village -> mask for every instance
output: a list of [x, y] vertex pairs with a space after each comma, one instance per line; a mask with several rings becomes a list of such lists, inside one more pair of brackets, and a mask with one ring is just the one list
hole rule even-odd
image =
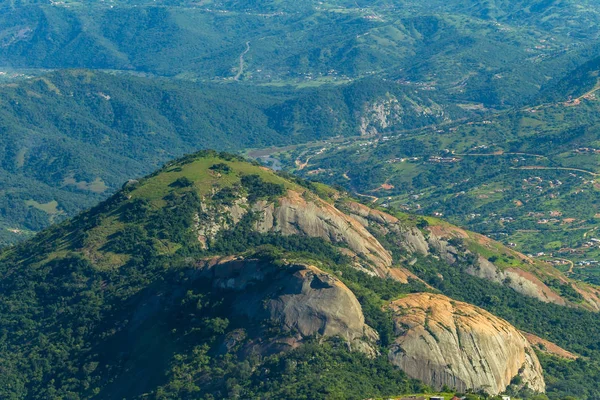
[[[345, 182], [354, 182], [357, 171], [336, 169], [320, 164], [320, 159], [335, 157], [336, 153], [361, 159], [373, 152], [385, 154], [380, 160], [383, 180], [370, 189], [364, 187], [356, 194], [385, 208], [446, 218], [456, 215], [456, 205], [465, 204], [461, 218], [452, 221], [500, 241], [510, 247], [550, 263], [567, 272], [573, 272], [574, 267], [587, 274], [599, 268], [600, 245], [595, 238], [580, 236], [586, 232], [594, 230], [600, 221], [600, 213], [590, 215], [589, 210], [576, 206], [600, 189], [600, 181], [593, 170], [574, 168], [536, 152], [510, 152], [492, 140], [486, 143], [476, 142], [450, 147], [397, 151], [391, 150], [403, 148], [402, 143], [412, 141], [413, 133], [417, 137], [423, 132], [454, 135], [464, 129], [452, 124], [448, 126], [437, 124], [413, 130], [401, 131], [388, 131], [352, 138], [339, 137], [320, 142], [290, 154], [307, 176], [335, 178], [339, 173]], [[505, 170], [510, 178], [496, 181], [482, 180], [477, 184], [463, 172], [470, 170], [474, 162], [485, 162]], [[447, 177], [440, 186], [427, 187], [427, 182], [416, 184], [400, 177], [405, 174], [413, 177], [430, 173]], [[593, 157], [600, 153], [598, 146], [584, 145], [571, 148], [569, 157]], [[488, 119], [475, 122], [470, 121], [462, 126], [476, 127], [493, 126], [497, 120]], [[543, 237], [543, 243], [536, 240]]]

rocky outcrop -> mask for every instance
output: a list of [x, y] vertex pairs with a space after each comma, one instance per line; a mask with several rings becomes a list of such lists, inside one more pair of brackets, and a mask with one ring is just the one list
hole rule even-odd
[[404, 111], [396, 97], [388, 95], [387, 97], [363, 106], [362, 114], [359, 120], [359, 130], [361, 135], [373, 135], [381, 132], [393, 125], [401, 123]]
[[293, 345], [305, 338], [316, 335], [324, 337], [338, 336], [347, 340], [353, 348], [371, 355], [376, 353], [375, 347], [370, 344], [378, 339], [376, 332], [366, 325], [360, 304], [353, 293], [337, 278], [320, 270], [314, 266], [298, 264], [278, 265], [256, 260], [226, 258], [202, 263], [200, 267], [203, 275], [212, 280], [214, 287], [235, 292], [234, 311], [236, 315], [255, 321], [268, 321], [297, 336], [288, 344]]
[[516, 268], [509, 268], [502, 271], [492, 263], [483, 257], [479, 257], [478, 266], [471, 266], [467, 269], [467, 273], [488, 280], [506, 285], [517, 292], [530, 297], [533, 297], [543, 302], [549, 302], [561, 305], [566, 305], [565, 300], [553, 291], [537, 277], [533, 274]]
[[[386, 213], [352, 201], [343, 201], [334, 206], [309, 191], [301, 192], [289, 189], [286, 194], [274, 202], [262, 200], [250, 205], [246, 198], [240, 197], [227, 206], [203, 202], [201, 211], [195, 217], [197, 237], [202, 247], [206, 248], [209, 242], [219, 231], [232, 228], [250, 211], [257, 213], [260, 219], [254, 225], [258, 232], [276, 232], [285, 235], [295, 234], [321, 238], [335, 244], [342, 244], [352, 256], [354, 267], [366, 273], [384, 278], [390, 277], [403, 283], [418, 278], [403, 266], [394, 264], [391, 252], [382, 246], [371, 232], [385, 236], [401, 250], [400, 259], [403, 263], [412, 261], [415, 255], [429, 255], [434, 253], [451, 265], [470, 255], [475, 261], [465, 270], [469, 274], [507, 286], [521, 294], [560, 305], [574, 305], [596, 311], [600, 311], [600, 292], [589, 285], [572, 285], [561, 273], [551, 268], [539, 267], [536, 262], [517, 252], [505, 248], [505, 253], [528, 268], [515, 267], [502, 269], [488, 260], [473, 253], [468, 248], [469, 241], [475, 241], [483, 246], [491, 247], [500, 245], [483, 236], [474, 234], [448, 224], [436, 224], [428, 228], [427, 237], [415, 226]], [[586, 300], [580, 304], [569, 302], [543, 282], [546, 276], [570, 285]], [[450, 244], [452, 237], [464, 240], [466, 245], [459, 248]], [[548, 274], [547, 270], [555, 271]]]
[[[377, 230], [383, 234], [393, 233], [393, 239], [397, 245], [409, 254], [416, 254], [427, 255], [434, 253], [449, 264], [453, 264], [462, 259], [467, 254], [474, 255], [469, 249], [465, 248], [460, 249], [450, 244], [450, 239], [455, 238], [465, 241], [467, 248], [469, 241], [477, 241], [480, 245], [492, 248], [500, 245], [485, 236], [468, 232], [458, 227], [447, 224], [433, 225], [428, 228], [429, 233], [427, 238], [414, 226], [404, 223], [397, 218], [386, 213], [369, 207], [359, 203], [346, 201], [341, 207], [343, 211], [367, 228]], [[595, 311], [600, 311], [600, 291], [595, 287], [581, 283], [573, 284], [557, 270], [548, 265], [540, 266], [539, 261], [535, 261], [522, 254], [510, 249], [504, 248], [504, 252], [521, 263], [525, 268], [512, 267], [502, 269], [485, 258], [475, 254], [477, 262], [467, 268], [466, 272], [471, 275], [504, 285], [523, 295], [535, 298], [543, 302], [552, 303], [564, 306], [574, 304], [567, 301], [543, 281], [544, 277], [557, 279], [562, 283], [570, 286], [584, 298], [585, 302], [576, 305]], [[402, 283], [406, 283], [410, 273], [405, 268], [394, 268], [393, 271], [388, 271], [386, 276], [391, 276]], [[409, 279], [419, 279], [413, 275]], [[406, 261], [412, 259], [406, 256]]]
[[406, 95], [401, 97], [397, 97], [389, 93], [371, 102], [364, 103], [358, 119], [359, 125], [359, 131], [361, 135], [373, 135], [384, 132], [388, 129], [402, 125], [406, 116], [410, 118], [424, 118], [432, 121], [439, 120], [446, 120], [446, 116], [443, 107], [428, 99], [423, 99], [416, 97], [412, 98]]
[[491, 394], [501, 393], [516, 375], [520, 375], [523, 383], [535, 391], [544, 392], [545, 386], [541, 367], [533, 350], [522, 334], [507, 322], [477, 307], [436, 294], [422, 293], [409, 295], [392, 303], [389, 307], [394, 317], [396, 339], [389, 349], [388, 357], [391, 362], [401, 368], [410, 376], [421, 380], [439, 390], [444, 384], [463, 392], [468, 389], [483, 390]]
[[[310, 192], [301, 193], [290, 189], [286, 194], [275, 202], [262, 200], [250, 205], [245, 198], [238, 199], [230, 206], [203, 205], [202, 212], [195, 217], [196, 230], [199, 242], [205, 248], [209, 240], [221, 230], [232, 228], [250, 211], [259, 215], [255, 227], [256, 231], [264, 233], [275, 232], [285, 235], [303, 235], [321, 238], [335, 244], [341, 244], [348, 247], [339, 249], [355, 259], [355, 266], [366, 273], [384, 278], [391, 277], [405, 284], [410, 279], [418, 279], [414, 274], [399, 266], [392, 267], [392, 256], [366, 228], [371, 224], [379, 224], [377, 228], [397, 232], [398, 244], [405, 247], [407, 251], [427, 254], [427, 243], [419, 230], [415, 228], [407, 228], [392, 216], [356, 203], [349, 203], [355, 213], [347, 214]], [[365, 217], [362, 221], [360, 214]]]
[[596, 312], [600, 312], [600, 289], [596, 286], [580, 282], [578, 282], [571, 286], [585, 299], [585, 304], [589, 310]]
[[332, 205], [311, 194], [309, 199], [296, 191], [290, 190], [285, 196], [278, 199], [278, 204], [259, 202], [253, 206], [253, 211], [262, 213], [262, 220], [256, 224], [256, 229], [260, 232], [278, 232], [284, 235], [299, 234], [314, 237], [319, 237], [333, 243], [344, 243], [354, 252], [365, 257], [375, 268], [385, 271], [392, 263], [392, 256], [362, 224], [345, 214]]
[[[535, 298], [543, 302], [564, 305], [568, 303], [558, 294], [549, 287], [537, 276], [533, 273], [519, 268], [509, 268], [501, 269], [487, 259], [476, 254], [476, 262], [465, 269], [468, 274], [490, 281], [504, 285], [523, 295]], [[450, 239], [455, 238], [468, 241], [477, 240], [480, 245], [489, 245], [492, 240], [481, 235], [474, 234], [474, 239], [470, 238], [467, 232], [457, 227], [437, 225], [429, 228], [430, 234], [428, 240], [430, 246], [446, 263], [453, 264], [462, 258], [466, 254], [473, 254], [469, 249], [458, 249], [449, 243]], [[533, 262], [523, 255], [519, 253], [511, 251], [511, 255], [530, 267]]]
[[391, 232], [394, 233], [396, 244], [407, 252], [425, 255], [429, 254], [429, 246], [426, 239], [418, 228], [401, 222], [398, 218], [388, 214], [356, 202], [345, 202], [342, 209], [349, 215], [355, 219], [365, 227], [370, 227], [375, 228], [385, 235]]

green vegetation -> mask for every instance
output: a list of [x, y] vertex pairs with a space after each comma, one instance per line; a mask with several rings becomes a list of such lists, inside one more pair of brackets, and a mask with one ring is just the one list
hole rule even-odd
[[[224, 292], [216, 290], [206, 281], [192, 277], [194, 268], [189, 261], [216, 254], [245, 254], [273, 262], [281, 259], [310, 261], [341, 275], [343, 280], [357, 289], [369, 324], [391, 328], [391, 319], [380, 310], [384, 299], [423, 288], [372, 278], [347, 267], [348, 260], [326, 242], [313, 238], [257, 233], [251, 229], [252, 213], [233, 229], [223, 231], [206, 251], [199, 247], [191, 225], [202, 201], [195, 181], [171, 172], [191, 170], [210, 176], [211, 166], [216, 165], [242, 184], [214, 178], [212, 183], [245, 190], [256, 199], [275, 197], [282, 194], [283, 184], [264, 181], [284, 181], [271, 174], [269, 178], [259, 167], [241, 163], [236, 157], [204, 152], [167, 165], [160, 172], [128, 186], [105, 202], [72, 220], [39, 233], [34, 247], [25, 242], [0, 254], [2, 345], [3, 374], [0, 396], [4, 398], [92, 397], [137, 397], [149, 392], [158, 398], [267, 397], [326, 398], [351, 392], [352, 398], [424, 390], [424, 385], [411, 380], [389, 364], [384, 356], [373, 359], [350, 352], [342, 342], [312, 343], [288, 354], [246, 359], [238, 347], [222, 353], [223, 339], [243, 328], [252, 337], [254, 328], [247, 321], [229, 318], [233, 305]], [[98, 253], [127, 255], [127, 261], [109, 268], [100, 267]], [[159, 181], [163, 191], [161, 206], [157, 206], [156, 186]], [[173, 243], [174, 252], [164, 253], [164, 243]], [[106, 232], [103, 238], [95, 235], [98, 230]], [[140, 381], [134, 377], [141, 373], [145, 378]]]
[[[374, 395], [378, 396], [427, 390], [425, 386], [414, 380], [408, 380], [402, 372], [390, 366], [384, 356], [372, 360], [360, 354], [349, 352], [345, 344], [335, 341], [322, 343], [312, 342], [286, 354], [268, 357], [260, 365], [260, 369], [254, 371], [252, 362], [227, 359], [217, 365], [225, 372], [227, 379], [224, 387], [216, 393], [216, 397], [227, 398], [242, 397], [312, 399], [330, 399], [334, 398], [359, 399]], [[192, 399], [200, 395], [207, 390], [190, 382], [190, 369], [197, 373], [198, 359], [205, 355], [195, 349], [193, 354], [176, 357], [178, 362], [173, 367], [172, 380], [157, 390], [157, 399]]]
[[[366, 81], [340, 87], [325, 87], [317, 89], [266, 88], [237, 84], [194, 83], [186, 81], [149, 80], [135, 77], [77, 70], [58, 72], [0, 87], [0, 127], [4, 133], [0, 138], [0, 194], [0, 246], [26, 237], [53, 222], [71, 216], [113, 193], [123, 182], [151, 171], [167, 160], [202, 148], [235, 149], [274, 145], [289, 145], [339, 135], [349, 136], [358, 133], [360, 121], [358, 114], [366, 102], [372, 101], [391, 92], [399, 98], [410, 96], [413, 103], [429, 102], [430, 95], [414, 96], [399, 84], [388, 85], [380, 81]], [[419, 117], [418, 110], [413, 109], [414, 118], [397, 123], [403, 127], [423, 126], [438, 118], [429, 116]], [[448, 106], [447, 111], [458, 115], [463, 112]], [[226, 173], [216, 166], [215, 172]]]
[[[449, 3], [437, 0], [426, 4], [406, 2], [391, 5], [385, 1], [373, 1], [362, 4], [347, 0], [290, 3], [274, 0], [260, 2], [244, 1], [233, 3], [208, 2], [200, 4], [192, 0], [164, 1], [129, 0], [116, 3], [70, 1], [48, 4], [38, 1], [6, 1], [1, 3], [0, 32], [0, 63], [17, 68], [81, 68], [132, 71], [149, 76], [157, 75], [188, 79], [221, 80], [240, 80], [275, 85], [293, 83], [303, 87], [342, 82], [376, 74], [407, 82], [416, 88], [429, 87], [446, 91], [466, 104], [479, 103], [496, 106], [518, 102], [533, 94], [551, 77], [563, 73], [594, 51], [592, 46], [600, 18], [594, 5], [569, 1], [558, 4], [513, 2], [475, 3], [464, 1]], [[568, 30], [562, 23], [570, 20]]]
[[248, 201], [252, 203], [261, 198], [275, 198], [285, 194], [285, 185], [262, 181], [260, 175], [254, 174], [252, 175], [248, 175], [242, 176], [241, 181], [242, 186], [245, 188], [248, 194]]
[[597, 382], [600, 377], [600, 363], [596, 360], [591, 360], [583, 358], [579, 358], [574, 361], [570, 361], [538, 353], [538, 355], [545, 371], [547, 381], [553, 388], [555, 398], [567, 399], [594, 398], [599, 395], [597, 386], [592, 383]]
[[[3, 373], [0, 379], [0, 398], [140, 398], [146, 396], [161, 398], [340, 398], [364, 398], [430, 390], [387, 363], [385, 348], [392, 338], [393, 322], [382, 306], [403, 294], [432, 290], [416, 280], [404, 285], [392, 280], [372, 277], [355, 269], [338, 247], [320, 239], [295, 235], [261, 234], [252, 229], [255, 216], [250, 212], [236, 225], [219, 232], [206, 248], [201, 247], [195, 235], [195, 223], [202, 207], [218, 206], [223, 200], [206, 195], [230, 188], [229, 194], [237, 199], [252, 194], [255, 199], [280, 197], [283, 187], [305, 190], [314, 184], [300, 180], [289, 181], [255, 165], [242, 162], [235, 156], [205, 151], [165, 165], [160, 171], [125, 187], [109, 199], [77, 217], [39, 233], [33, 242], [25, 242], [0, 252], [0, 357]], [[277, 326], [255, 323], [234, 315], [234, 297], [199, 276], [197, 261], [210, 256], [241, 255], [277, 265], [293, 262], [310, 263], [340, 278], [357, 296], [368, 324], [379, 332], [381, 356], [370, 359], [358, 352], [349, 352], [344, 341], [311, 339], [298, 349], [285, 353], [251, 355], [247, 350], [259, 336], [263, 341], [284, 334]], [[597, 397], [597, 387], [579, 371], [600, 365], [599, 324], [596, 314], [539, 302], [504, 287], [464, 274], [464, 269], [474, 260], [467, 258], [452, 267], [433, 257], [421, 257], [410, 268], [438, 291], [485, 308], [518, 326], [585, 356], [585, 360], [569, 363], [542, 357], [548, 379], [548, 395], [553, 400], [574, 392], [584, 400]], [[381, 240], [397, 257], [403, 253], [390, 240]], [[531, 399], [538, 397], [525, 391], [516, 394]], [[466, 244], [456, 241], [455, 245], [461, 249]]]
[[[340, 0], [285, 2], [279, 0], [226, 2], [179, 0], [78, 1], [0, 0], [0, 246], [17, 243], [0, 251], [0, 398], [208, 398], [365, 398], [431, 390], [390, 366], [384, 350], [393, 338], [394, 325], [383, 305], [410, 292], [437, 291], [484, 308], [516, 325], [582, 356], [574, 362], [540, 354], [551, 400], [600, 398], [600, 326], [596, 313], [539, 302], [464, 272], [477, 263], [476, 253], [503, 269], [518, 268], [533, 273], [547, 267], [535, 258], [553, 263], [569, 277], [600, 284], [599, 206], [600, 176], [598, 0], [530, 0], [397, 2]], [[409, 266], [393, 232], [373, 232], [395, 259], [427, 283], [374, 278], [354, 268], [342, 245], [303, 236], [256, 232], [259, 214], [214, 216], [217, 209], [246, 210], [258, 200], [275, 202], [291, 188], [339, 206], [344, 195], [328, 186], [284, 173], [275, 174], [238, 156], [210, 151], [187, 156], [138, 181], [169, 159], [203, 148], [247, 152], [267, 165], [352, 191], [420, 228], [449, 226], [432, 214], [532, 255], [533, 262], [471, 233], [449, 243], [462, 254], [452, 267], [434, 256], [416, 258]], [[203, 259], [230, 255], [252, 257], [279, 267], [290, 261], [311, 263], [342, 280], [360, 301], [367, 323], [378, 331], [380, 356], [371, 359], [350, 350], [344, 341], [312, 337], [291, 352], [255, 354], [256, 341], [294, 335], [268, 323], [249, 322], [235, 315], [231, 296], [197, 276]], [[543, 282], [573, 305], [585, 303], [574, 283], [543, 275]], [[545, 398], [511, 386], [508, 394], [525, 399]], [[213, 236], [200, 231], [221, 228]]]
[[[287, 170], [295, 170], [301, 176], [343, 186], [355, 192], [379, 198], [378, 203], [390, 209], [403, 210], [424, 215], [437, 215], [455, 224], [486, 235], [527, 254], [539, 254], [545, 260], [554, 262], [565, 271], [569, 270], [568, 259], [577, 265], [570, 272], [572, 277], [595, 283], [600, 282], [597, 267], [578, 263], [600, 257], [600, 247], [590, 240], [596, 238], [599, 221], [597, 217], [600, 147], [597, 142], [598, 132], [598, 102], [588, 98], [578, 105], [550, 104], [508, 112], [492, 114], [464, 123], [452, 123], [438, 128], [425, 128], [399, 134], [366, 139], [355, 139], [302, 146], [279, 157]], [[300, 170], [295, 163], [296, 159], [309, 160], [309, 165]], [[509, 266], [509, 260], [499, 259], [500, 264]]]

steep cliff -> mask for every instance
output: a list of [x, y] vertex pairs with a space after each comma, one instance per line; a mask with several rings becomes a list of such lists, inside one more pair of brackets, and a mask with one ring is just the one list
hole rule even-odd
[[277, 232], [285, 235], [298, 234], [322, 238], [333, 243], [343, 243], [356, 253], [364, 256], [378, 269], [384, 271], [392, 265], [392, 256], [360, 223], [346, 215], [335, 207], [317, 196], [307, 193], [303, 194], [293, 190], [289, 190], [286, 195], [278, 199], [278, 204], [261, 203], [254, 205], [253, 210], [262, 213], [262, 220], [257, 225], [257, 231], [262, 232]]
[[291, 264], [276, 265], [264, 261], [234, 257], [228, 257], [221, 259], [213, 259], [199, 263], [202, 276], [211, 279], [214, 287], [232, 292], [235, 314], [257, 322], [265, 321], [281, 327], [285, 331], [293, 335], [283, 342], [278, 336], [260, 347], [283, 350], [288, 346], [295, 347], [304, 339], [312, 336], [329, 337], [337, 336], [346, 339], [354, 348], [372, 356], [377, 353], [373, 345], [378, 339], [377, 333], [366, 324], [361, 306], [353, 293], [337, 278], [311, 265]]
[[477, 307], [436, 294], [413, 294], [393, 302], [389, 307], [394, 316], [396, 338], [389, 351], [389, 360], [411, 376], [419, 379], [439, 389], [444, 385], [463, 391], [468, 389], [483, 390], [491, 394], [501, 393], [516, 375], [520, 375], [523, 383], [528, 385], [533, 390], [542, 392], [546, 389], [540, 364], [533, 350], [522, 334], [508, 323]]
[[440, 120], [444, 120], [448, 118], [444, 107], [434, 102], [429, 99], [423, 100], [416, 97], [412, 98], [408, 96], [397, 97], [388, 93], [388, 94], [377, 99], [363, 104], [362, 110], [359, 114], [359, 131], [361, 135], [373, 135], [383, 133], [391, 128], [402, 126], [405, 119], [413, 119], [415, 115], [423, 119]]
[[253, 228], [259, 233], [277, 233], [283, 235], [298, 235], [321, 238], [331, 243], [347, 247], [348, 254], [356, 258], [357, 267], [381, 277], [398, 276], [399, 280], [405, 282], [407, 276], [417, 279], [413, 274], [401, 268], [392, 268], [392, 256], [361, 222], [343, 212], [331, 204], [310, 192], [291, 189], [275, 201], [260, 200], [250, 205], [246, 198], [239, 198], [232, 205], [205, 207], [204, 217], [195, 219], [198, 239], [203, 247], [222, 230], [234, 227], [249, 211], [258, 216]]
[[385, 236], [391, 233], [395, 244], [402, 249], [409, 253], [414, 253], [422, 255], [427, 255], [431, 251], [428, 243], [422, 232], [415, 226], [410, 224], [404, 223], [397, 218], [389, 214], [352, 201], [347, 201], [343, 203], [342, 209], [364, 226], [368, 228], [374, 228]]

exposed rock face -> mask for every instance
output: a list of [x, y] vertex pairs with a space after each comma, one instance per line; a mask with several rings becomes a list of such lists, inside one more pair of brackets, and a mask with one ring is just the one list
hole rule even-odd
[[553, 291], [537, 277], [531, 273], [514, 268], [510, 268], [503, 271], [498, 268], [492, 263], [483, 257], [479, 257], [479, 266], [467, 268], [467, 272], [472, 275], [495, 282], [505, 284], [517, 292], [527, 296], [533, 297], [544, 302], [550, 302], [561, 305], [566, 305], [565, 300]]
[[600, 290], [595, 286], [590, 285], [578, 282], [575, 286], [574, 284], [573, 287], [577, 292], [583, 296], [589, 309], [596, 312], [600, 312]]
[[388, 356], [391, 362], [401, 368], [410, 376], [421, 380], [439, 389], [445, 384], [462, 392], [468, 389], [484, 390], [492, 394], [500, 393], [508, 386], [512, 378], [518, 375], [535, 391], [544, 392], [545, 386], [541, 367], [533, 350], [522, 334], [507, 322], [483, 310], [469, 304], [452, 300], [442, 295], [423, 293], [407, 296], [392, 303], [390, 308], [394, 315], [396, 340], [390, 348]]
[[383, 132], [388, 128], [402, 124], [405, 116], [409, 114], [413, 119], [415, 115], [421, 117], [437, 119], [446, 119], [443, 107], [431, 101], [417, 98], [412, 98], [405, 96], [399, 98], [390, 94], [388, 94], [372, 102], [365, 103], [359, 117], [359, 132], [363, 135], [371, 135]]
[[[239, 222], [247, 212], [251, 211], [259, 214], [259, 219], [254, 228], [259, 232], [276, 232], [286, 235], [296, 234], [322, 238], [333, 243], [342, 243], [348, 246], [348, 255], [355, 258], [357, 267], [367, 273], [384, 278], [389, 276], [404, 283], [409, 279], [419, 279], [403, 267], [392, 268], [392, 256], [366, 228], [356, 214], [349, 216], [332, 205], [312, 194], [306, 196], [290, 189], [286, 194], [275, 203], [262, 200], [249, 205], [244, 197], [236, 200], [232, 206], [222, 206], [218, 209], [208, 209], [205, 205], [201, 213], [196, 218], [196, 229], [199, 241], [204, 248], [209, 240], [221, 230], [230, 228]], [[381, 228], [393, 230], [398, 233], [399, 242], [405, 243], [408, 250], [426, 253], [426, 242], [418, 229], [405, 228], [395, 217], [352, 202], [372, 223], [379, 223]]]
[[290, 190], [287, 195], [279, 199], [279, 205], [257, 202], [252, 209], [263, 213], [263, 220], [257, 224], [257, 230], [261, 232], [278, 232], [285, 235], [301, 234], [313, 237], [319, 237], [329, 241], [345, 243], [352, 251], [367, 258], [376, 268], [385, 269], [392, 265], [392, 256], [359, 222], [345, 214], [332, 205], [315, 196], [307, 201], [300, 193]]
[[[474, 276], [504, 285], [523, 295], [535, 298], [543, 302], [549, 303], [549, 302], [564, 306], [568, 303], [549, 287], [539, 278], [533, 273], [517, 268], [509, 268], [502, 270], [484, 257], [478, 256], [477, 261], [477, 265], [473, 265], [467, 268], [466, 272]], [[429, 228], [430, 232], [428, 243], [447, 263], [452, 264], [459, 260], [461, 256], [459, 250], [449, 244], [448, 240], [452, 237], [466, 239], [470, 238], [467, 232], [457, 227], [449, 227], [435, 226]], [[515, 256], [519, 256], [523, 261], [527, 261], [525, 256], [515, 252]], [[480, 241], [489, 241], [489, 239], [477, 234]], [[468, 249], [464, 253], [471, 253]]]
[[420, 230], [415, 227], [405, 225], [395, 217], [381, 211], [375, 210], [356, 202], [346, 202], [344, 206], [349, 215], [355, 219], [365, 227], [375, 226], [385, 234], [391, 232], [395, 233], [397, 239], [396, 244], [405, 250], [410, 253], [416, 253], [426, 255], [429, 253], [429, 245]]
[[228, 258], [207, 263], [202, 266], [203, 274], [213, 280], [213, 286], [237, 292], [235, 303], [235, 313], [255, 321], [270, 320], [284, 329], [298, 334], [297, 342], [312, 335], [319, 335], [324, 337], [339, 336], [350, 342], [353, 348], [373, 355], [376, 351], [369, 343], [378, 339], [377, 333], [365, 324], [361, 306], [353, 293], [339, 280], [313, 266], [292, 264], [281, 267], [255, 260], [235, 259]]
[[401, 122], [403, 111], [398, 101], [398, 99], [392, 96], [388, 96], [387, 98], [376, 101], [370, 104], [365, 104], [360, 119], [360, 124], [359, 128], [361, 135], [367, 135], [376, 134], [380, 131], [384, 130], [390, 126]]
[[[448, 239], [454, 237], [470, 240], [469, 233], [459, 228], [448, 225], [430, 226], [427, 240], [420, 230], [388, 214], [354, 202], [344, 202], [339, 209], [311, 193], [302, 193], [290, 190], [275, 202], [259, 201], [250, 205], [245, 198], [239, 198], [229, 206], [208, 206], [203, 203], [203, 210], [194, 218], [200, 246], [206, 248], [208, 241], [221, 230], [233, 227], [250, 211], [258, 213], [260, 218], [255, 227], [258, 232], [276, 232], [286, 235], [296, 234], [322, 238], [333, 243], [342, 243], [347, 246], [356, 268], [366, 273], [384, 278], [390, 277], [405, 284], [410, 279], [420, 279], [403, 267], [393, 264], [392, 254], [368, 231], [376, 230], [387, 237], [405, 252], [404, 261], [408, 262], [413, 258], [412, 254], [429, 255], [433, 249], [446, 263], [453, 264], [470, 251], [464, 249], [460, 250], [449, 244]], [[518, 268], [501, 269], [483, 257], [478, 257], [478, 264], [468, 268], [466, 272], [477, 277], [505, 285], [517, 292], [544, 302], [550, 302], [560, 305], [572, 305], [544, 283], [539, 276], [548, 276], [570, 284], [562, 274], [548, 266], [549, 273], [545, 268], [539, 268], [532, 272]], [[590, 286], [580, 285], [571, 286], [586, 299], [582, 306], [594, 311], [600, 311], [600, 291]], [[521, 254], [513, 251], [512, 255], [533, 268], [533, 261]], [[476, 235], [476, 239], [490, 242], [484, 236]]]

